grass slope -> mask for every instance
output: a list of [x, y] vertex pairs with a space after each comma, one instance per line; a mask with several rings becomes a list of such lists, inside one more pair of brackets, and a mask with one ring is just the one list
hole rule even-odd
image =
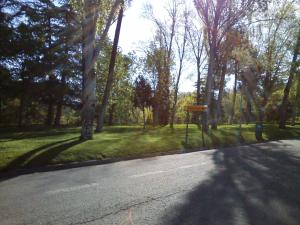
[[[140, 126], [118, 126], [106, 127], [102, 133], [95, 135], [93, 140], [87, 141], [78, 140], [80, 128], [42, 129], [37, 129], [33, 131], [7, 131], [2, 130], [0, 133], [0, 170], [7, 170], [25, 167], [37, 167], [51, 164], [64, 163], [76, 161], [84, 161], [94, 159], [100, 159], [120, 157], [139, 156], [149, 154], [162, 154], [177, 151], [181, 151], [184, 149], [185, 125], [176, 125], [173, 131], [168, 127], [149, 128], [144, 131]], [[241, 139], [239, 138], [238, 125], [220, 125], [216, 131], [212, 131], [208, 136], [205, 136], [206, 148], [235, 145], [240, 143]], [[263, 136], [265, 140], [270, 140], [300, 137], [300, 125], [293, 127], [289, 126], [284, 130], [277, 129], [277, 125], [265, 125]], [[189, 130], [189, 148], [195, 148], [202, 147], [201, 133], [195, 125], [190, 125]], [[255, 142], [254, 125], [242, 125], [242, 142]]]

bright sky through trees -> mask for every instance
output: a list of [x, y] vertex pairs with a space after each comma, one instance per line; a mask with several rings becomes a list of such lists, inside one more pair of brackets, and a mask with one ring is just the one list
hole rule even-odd
[[[155, 16], [164, 17], [165, 13], [164, 8], [168, 2], [168, 0], [132, 0], [130, 8], [126, 10], [122, 25], [122, 31], [120, 36], [119, 45], [122, 49], [124, 53], [134, 51], [138, 54], [142, 54], [143, 48], [147, 43], [153, 39], [155, 27], [152, 21], [146, 18], [145, 13], [145, 5], [149, 2], [153, 7], [153, 9]], [[193, 63], [188, 63], [183, 70], [183, 74], [182, 79], [179, 85], [179, 92], [189, 92], [195, 90], [196, 75], [196, 71]], [[112, 39], [114, 32], [114, 25], [110, 30], [109, 34]], [[186, 2], [192, 2], [190, 0]]]

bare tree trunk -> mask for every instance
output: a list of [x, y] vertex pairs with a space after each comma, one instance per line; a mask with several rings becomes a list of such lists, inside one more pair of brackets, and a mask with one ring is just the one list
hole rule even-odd
[[179, 83], [181, 76], [183, 66], [183, 62], [185, 54], [185, 50], [187, 39], [187, 19], [186, 17], [185, 24], [185, 29], [183, 38], [182, 43], [181, 47], [180, 44], [175, 38], [176, 42], [178, 51], [179, 61], [179, 67], [176, 81], [175, 86], [174, 95], [174, 99], [172, 109], [170, 124], [170, 128], [173, 129], [176, 111], [178, 96]]
[[155, 126], [159, 124], [159, 104], [156, 103], [153, 107], [153, 126]]
[[18, 116], [18, 127], [22, 127], [23, 123], [24, 107], [25, 109], [24, 105], [25, 106], [24, 102], [25, 100], [23, 94], [20, 99], [19, 111]]
[[54, 124], [56, 126], [60, 126], [61, 124], [62, 108], [62, 102], [60, 101], [57, 105], [56, 110], [56, 114]]
[[296, 122], [296, 119], [298, 112], [299, 105], [296, 105], [299, 103], [300, 95], [300, 74], [298, 74], [297, 85], [296, 96], [293, 108], [293, 114], [291, 126], [295, 126]]
[[221, 77], [220, 81], [219, 90], [216, 109], [217, 110], [216, 115], [217, 113], [217, 125], [220, 121], [221, 115], [221, 111], [222, 101], [224, 89], [225, 82], [226, 68], [227, 70], [226, 66], [227, 66], [225, 61], [224, 64], [222, 67], [221, 73]]
[[[51, 126], [53, 124], [54, 116], [54, 108], [55, 100], [55, 96], [51, 91], [48, 95], [49, 100], [48, 101], [48, 105], [47, 116], [45, 121], [45, 125], [47, 126]], [[54, 75], [52, 74], [50, 74], [49, 77], [49, 87], [54, 87], [52, 86], [56, 85], [56, 79]]]
[[46, 118], [45, 125], [47, 126], [51, 126], [53, 122], [54, 112], [54, 104], [52, 98], [48, 104], [47, 116]]
[[180, 77], [181, 75], [182, 65], [180, 65], [180, 68], [178, 74], [177, 80], [175, 86], [174, 96], [174, 100], [172, 108], [172, 111], [170, 123], [170, 128], [173, 129], [175, 116], [176, 112], [176, 109], [178, 97], [178, 89]]
[[117, 50], [120, 33], [123, 16], [123, 5], [122, 5], [118, 15], [117, 24], [115, 32], [112, 50], [110, 62], [109, 66], [109, 70], [108, 77], [101, 106], [100, 106], [99, 110], [99, 114], [97, 120], [97, 126], [95, 132], [101, 132], [103, 128], [104, 122], [104, 116], [105, 112], [108, 102], [113, 82], [114, 76], [114, 70], [117, 53]]
[[145, 113], [145, 109], [144, 105], [142, 109], [143, 115], [143, 128], [144, 130], [146, 126]]
[[215, 99], [214, 92], [211, 99], [211, 105], [210, 109], [211, 107], [210, 116], [211, 114], [210, 122], [211, 128], [212, 130], [216, 130], [217, 128], [217, 100]]
[[215, 49], [212, 45], [210, 48], [209, 55], [209, 60], [208, 67], [206, 84], [205, 91], [205, 102], [208, 107], [206, 113], [203, 113], [203, 124], [202, 124], [204, 132], [208, 133], [209, 124], [211, 116], [212, 110], [211, 106], [212, 108], [213, 86], [213, 79], [214, 79], [213, 75], [215, 68]]
[[197, 58], [197, 80], [196, 99], [197, 105], [200, 105], [201, 103], [201, 95], [200, 91], [201, 93], [200, 87], [201, 89], [200, 82], [201, 84], [201, 79], [200, 64], [200, 58]]
[[108, 123], [109, 125], [113, 125], [114, 118], [114, 114], [116, 106], [115, 102], [114, 104], [112, 104], [109, 110], [109, 118]]
[[[59, 97], [59, 98], [56, 109], [56, 113], [55, 120], [54, 122], [55, 126], [60, 126], [61, 124], [61, 120], [63, 104], [64, 96], [64, 92], [62, 92], [60, 96]], [[66, 75], [64, 71], [62, 73], [61, 83], [63, 87], [64, 88], [65, 88], [66, 80]]]
[[297, 65], [296, 63], [297, 59], [300, 49], [300, 29], [298, 33], [297, 42], [294, 51], [294, 53], [290, 70], [290, 73], [287, 84], [286, 85], [284, 90], [284, 94], [281, 105], [280, 111], [280, 115], [279, 128], [285, 129], [286, 118], [287, 116], [287, 112], [288, 99], [290, 91], [292, 84], [293, 79], [297, 69]]
[[295, 108], [294, 108], [292, 112], [291, 125], [291, 126], [295, 126], [296, 122], [296, 120], [297, 112]]
[[[53, 93], [51, 92], [48, 97], [49, 99], [48, 105], [47, 116], [45, 121], [45, 125], [47, 126], [51, 126], [53, 122], [54, 110], [54, 100]], [[51, 18], [49, 15], [47, 18], [48, 33], [46, 43], [47, 41], [48, 47], [48, 51], [50, 52], [52, 48], [52, 29]], [[49, 87], [50, 87], [54, 84], [55, 76], [52, 72], [50, 75], [49, 73]], [[53, 58], [48, 56], [49, 57], [46, 57], [50, 65], [52, 66], [53, 62]], [[47, 7], [48, 9], [48, 6]]]
[[[200, 71], [201, 66], [204, 61], [205, 57], [203, 60], [202, 57], [202, 56], [204, 45], [201, 41], [201, 38], [202, 34], [199, 30], [195, 32], [193, 36], [190, 29], [188, 29], [188, 34], [190, 39], [191, 47], [192, 45], [192, 50], [196, 59], [197, 72], [197, 76], [196, 95], [196, 101], [197, 105], [199, 105], [204, 102], [201, 102], [201, 69]], [[198, 127], [200, 128], [201, 123], [200, 116], [204, 113], [197, 112], [195, 114]], [[201, 61], [202, 58], [202, 63]], [[196, 33], [196, 37], [195, 35]]]
[[236, 100], [237, 86], [238, 70], [238, 65], [236, 61], [235, 64], [235, 75], [234, 73], [235, 77], [234, 83], [233, 94], [233, 98], [232, 107], [231, 114], [229, 122], [229, 124], [232, 124], [233, 122], [233, 120], [235, 112], [235, 104]]
[[0, 125], [2, 122], [2, 106], [3, 102], [1, 96], [0, 97]]
[[211, 92], [211, 103], [210, 121], [211, 128], [212, 130], [216, 130], [217, 128], [217, 100], [215, 94], [215, 90], [217, 89], [216, 84], [217, 84], [215, 78], [216, 80], [216, 76], [219, 75], [221, 70], [220, 69], [218, 64], [221, 63], [215, 59], [213, 78], [213, 80]]
[[81, 113], [82, 123], [81, 138], [86, 140], [93, 138], [93, 123], [95, 114], [96, 94], [96, 78], [94, 66], [95, 42], [96, 24], [98, 17], [98, 13], [97, 4], [92, 0], [84, 0], [84, 12], [83, 33], [83, 80], [82, 103], [82, 108]]
[[268, 103], [271, 92], [272, 87], [271, 83], [271, 79], [272, 75], [271, 71], [267, 71], [266, 74], [266, 76], [264, 80], [263, 97], [261, 104], [259, 106], [259, 122], [262, 124], [265, 118], [265, 111], [267, 103]]

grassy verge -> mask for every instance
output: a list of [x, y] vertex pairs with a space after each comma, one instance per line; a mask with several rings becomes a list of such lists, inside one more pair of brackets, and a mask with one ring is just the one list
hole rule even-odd
[[[185, 125], [176, 125], [173, 131], [168, 127], [150, 128], [144, 130], [139, 126], [120, 126], [106, 127], [103, 133], [95, 135], [93, 140], [87, 141], [79, 141], [79, 128], [66, 128], [45, 130], [39, 129], [32, 131], [0, 131], [0, 170], [7, 170], [25, 167], [37, 167], [51, 164], [64, 163], [76, 161], [83, 161], [95, 159], [116, 158], [122, 157], [139, 156], [147, 154], [161, 154], [183, 150], [185, 146], [184, 142], [185, 134]], [[218, 127], [218, 130], [212, 131], [209, 135], [205, 135], [205, 140], [206, 148], [235, 145], [241, 143], [238, 125], [224, 125]], [[263, 136], [265, 140], [270, 140], [300, 137], [300, 125], [293, 127], [289, 126], [284, 130], [279, 130], [276, 125], [265, 125]], [[193, 148], [203, 147], [202, 144], [201, 133], [195, 125], [190, 125], [189, 130], [189, 142], [188, 147]], [[254, 125], [242, 125], [242, 142], [255, 142]]]

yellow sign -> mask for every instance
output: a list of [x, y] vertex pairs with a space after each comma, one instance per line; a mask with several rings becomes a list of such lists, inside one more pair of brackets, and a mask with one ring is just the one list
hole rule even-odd
[[190, 105], [186, 107], [186, 110], [189, 112], [201, 112], [206, 111], [208, 107], [206, 106], [208, 105]]

